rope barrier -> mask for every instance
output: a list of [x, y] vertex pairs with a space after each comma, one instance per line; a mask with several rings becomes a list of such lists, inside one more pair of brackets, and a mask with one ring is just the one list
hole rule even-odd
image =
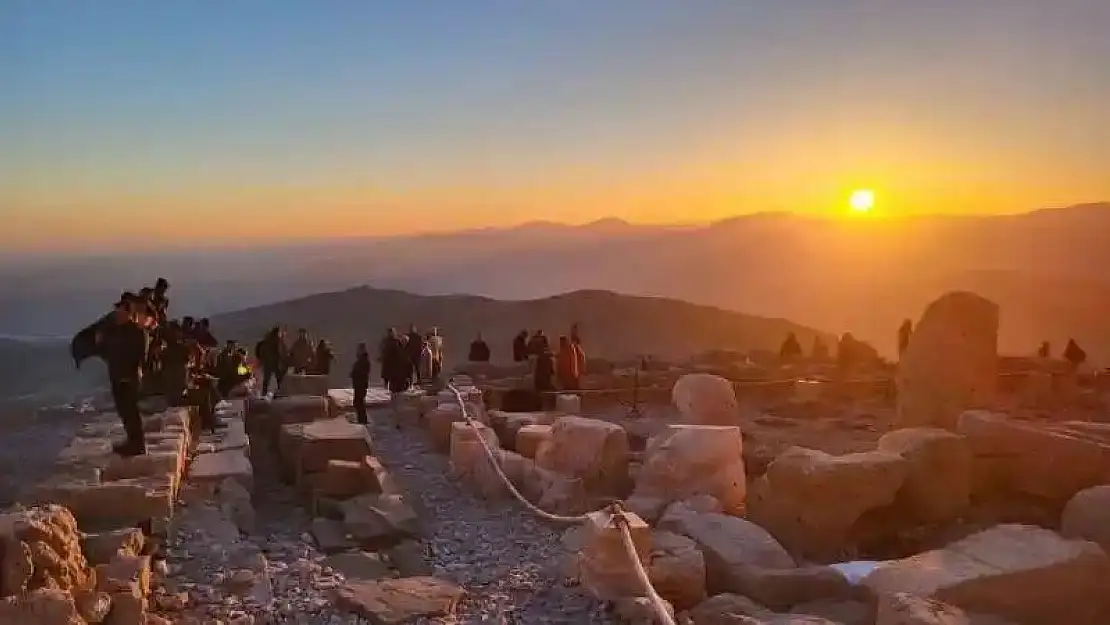
[[[589, 519], [587, 514], [572, 516], [560, 515], [548, 512], [531, 503], [517, 489], [507, 477], [474, 420], [467, 411], [466, 403], [457, 387], [449, 380], [445, 386], [453, 395], [464, 420], [473, 431], [488, 461], [510, 493], [528, 510], [540, 517], [554, 522], [571, 524], [584, 522]], [[662, 625], [677, 625], [664, 601], [655, 590], [636, 550], [624, 510], [617, 501], [608, 507], [621, 534], [623, 546], [633, 565], [634, 571], [644, 592], [644, 596], [648, 598]]]

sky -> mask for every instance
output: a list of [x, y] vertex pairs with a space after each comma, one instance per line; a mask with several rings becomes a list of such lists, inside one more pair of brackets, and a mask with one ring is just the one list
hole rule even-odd
[[877, 214], [1004, 213], [1110, 198], [1110, 3], [1105, 0], [499, 0], [235, 0], [3, 0], [0, 8], [0, 247], [11, 250], [110, 249], [146, 242], [266, 241], [301, 237], [387, 235], [551, 220], [578, 223], [614, 215], [635, 222], [700, 222], [763, 210], [840, 215], [852, 189], [875, 189]]

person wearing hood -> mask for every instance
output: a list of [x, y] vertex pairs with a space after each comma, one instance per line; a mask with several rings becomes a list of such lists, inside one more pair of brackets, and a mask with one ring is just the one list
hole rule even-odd
[[294, 372], [298, 374], [304, 374], [308, 372], [312, 366], [312, 362], [314, 354], [314, 350], [306, 329], [302, 328], [298, 332], [298, 337], [290, 349], [290, 363]]
[[369, 387], [371, 371], [371, 365], [369, 353], [365, 342], [357, 345], [355, 361], [350, 372], [350, 378], [352, 382], [354, 406], [356, 411], [357, 420], [358, 424], [368, 424], [366, 400]]

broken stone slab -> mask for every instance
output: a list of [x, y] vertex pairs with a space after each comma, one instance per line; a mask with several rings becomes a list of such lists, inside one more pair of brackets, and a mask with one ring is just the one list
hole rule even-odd
[[329, 395], [328, 380], [327, 376], [289, 373], [284, 376], [274, 397], [282, 397], [308, 396], [325, 398]]
[[216, 493], [216, 500], [223, 514], [235, 524], [242, 533], [253, 534], [256, 527], [256, 515], [253, 505], [251, 493], [235, 477], [227, 477], [219, 483]]
[[1005, 415], [983, 411], [968, 411], [959, 416], [958, 431], [965, 437], [973, 459], [973, 481], [976, 494], [993, 495], [1004, 492], [1025, 494], [1063, 504], [1080, 490], [1106, 483], [1110, 478], [1110, 444], [1082, 434], [1058, 431], [1008, 419]]
[[706, 566], [707, 589], [710, 593], [723, 592], [733, 592], [744, 594], [757, 590], [752, 573], [764, 569], [775, 570], [796, 568], [795, 561], [770, 533], [754, 523], [740, 518], [718, 513], [698, 513], [679, 503], [670, 506], [660, 521], [658, 528], [690, 538], [697, 544], [703, 555]]
[[432, 576], [433, 572], [432, 566], [427, 562], [424, 545], [411, 539], [400, 543], [390, 548], [385, 552], [389, 561], [402, 577]]
[[290, 397], [277, 397], [271, 401], [265, 414], [271, 420], [278, 425], [292, 423], [306, 423], [330, 418], [330, 411], [327, 399], [323, 397], [307, 396], [292, 396]]
[[1110, 485], [1102, 485], [1083, 490], [1076, 494], [1064, 508], [1061, 521], [1061, 531], [1064, 536], [1090, 541], [1100, 545], [1110, 555]]
[[109, 481], [124, 479], [147, 477], [169, 474], [179, 477], [183, 469], [183, 456], [179, 448], [166, 451], [155, 449], [148, 449], [148, 453], [127, 458], [114, 455], [106, 465], [102, 472], [102, 480]]
[[580, 414], [582, 409], [580, 396], [576, 394], [571, 394], [561, 393], [556, 395], [555, 408], [556, 412], [568, 415], [575, 415]]
[[793, 446], [774, 459], [764, 475], [754, 483], [747, 500], [747, 517], [768, 530], [793, 554], [818, 562], [826, 562], [837, 557], [848, 545], [850, 530], [865, 513], [892, 504], [907, 475], [907, 462], [901, 455], [879, 451], [834, 456], [818, 450]]
[[553, 424], [550, 438], [541, 445], [536, 455], [536, 463], [539, 467], [551, 470], [566, 476], [580, 479], [587, 491], [601, 493], [621, 492], [628, 484], [629, 445], [626, 431], [618, 425], [605, 421], [574, 416], [566, 416], [558, 419]]
[[372, 452], [370, 435], [365, 427], [342, 418], [315, 421], [305, 425], [301, 431], [299, 448], [297, 452], [299, 472], [302, 474], [325, 471], [330, 460], [346, 460], [358, 462]]
[[321, 563], [341, 574], [348, 580], [373, 581], [390, 577], [391, 569], [379, 554], [360, 551], [330, 554]]
[[236, 419], [225, 420], [226, 427], [213, 434], [202, 434], [196, 450], [201, 453], [208, 453], [238, 449], [244, 449], [249, 451], [249, 438], [246, 431], [246, 425], [243, 421]]
[[400, 495], [380, 495], [368, 494], [356, 497], [341, 504], [348, 533], [364, 548], [375, 549], [387, 547], [409, 538], [416, 538], [420, 533], [419, 521], [416, 514]]
[[666, 531], [653, 531], [651, 537], [651, 549], [649, 557], [645, 564], [650, 581], [658, 594], [680, 610], [688, 609], [696, 605], [706, 598], [706, 570], [704, 558], [694, 541], [686, 537]]
[[1094, 543], [1066, 539], [1049, 530], [1031, 526], [998, 525], [940, 549], [885, 563], [864, 578], [862, 584], [878, 596], [904, 593], [934, 599], [976, 613], [996, 615], [1024, 625], [1104, 625], [1110, 600], [1105, 581], [1110, 575], [1110, 557]]
[[68, 508], [81, 526], [94, 530], [132, 527], [156, 519], [172, 517], [173, 511], [173, 476], [167, 475], [126, 479], [111, 482], [97, 483], [75, 480], [47, 481], [33, 489], [31, 501], [40, 503], [55, 502]]
[[349, 582], [337, 591], [336, 605], [339, 609], [353, 613], [381, 625], [401, 625], [419, 617], [444, 617], [453, 615], [458, 603], [465, 591], [456, 584], [432, 577], [407, 577], [398, 579]]
[[238, 481], [243, 487], [249, 491], [253, 490], [253, 467], [250, 461], [241, 449], [232, 449], [227, 451], [199, 454], [194, 458], [189, 470], [189, 480], [192, 484], [213, 486], [228, 478]]
[[371, 488], [372, 484], [367, 483], [367, 472], [364, 468], [363, 462], [343, 460], [329, 460], [326, 468], [323, 472], [310, 476], [311, 486], [316, 495], [333, 498], [346, 499], [365, 492], [374, 492]]
[[934, 427], [955, 431], [957, 417], [964, 411], [990, 407], [995, 402], [998, 380], [998, 341], [999, 307], [993, 302], [973, 293], [957, 291], [945, 294], [930, 304], [914, 328], [908, 346], [900, 358], [897, 375], [897, 414], [894, 427]]

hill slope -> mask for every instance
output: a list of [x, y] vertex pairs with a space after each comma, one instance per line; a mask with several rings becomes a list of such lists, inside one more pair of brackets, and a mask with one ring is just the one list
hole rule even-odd
[[503, 301], [471, 295], [423, 296], [401, 291], [362, 287], [340, 292], [321, 294], [221, 315], [213, 318], [213, 326], [219, 337], [234, 337], [252, 346], [270, 325], [280, 323], [292, 330], [305, 326], [315, 335], [329, 338], [340, 353], [341, 366], [350, 361], [358, 341], [368, 342], [372, 350], [389, 325], [404, 331], [411, 322], [423, 329], [437, 325], [448, 342], [447, 365], [464, 361], [469, 343], [481, 331], [493, 351], [495, 361], [509, 360], [512, 336], [521, 330], [543, 328], [554, 344], [573, 322], [579, 321], [589, 355], [617, 359], [653, 354], [663, 357], [678, 357], [709, 349], [777, 349], [788, 332], [795, 331], [803, 345], [808, 347], [819, 332], [782, 319], [758, 317], [671, 299], [624, 295], [606, 291], [578, 291], [541, 299], [522, 301]]

